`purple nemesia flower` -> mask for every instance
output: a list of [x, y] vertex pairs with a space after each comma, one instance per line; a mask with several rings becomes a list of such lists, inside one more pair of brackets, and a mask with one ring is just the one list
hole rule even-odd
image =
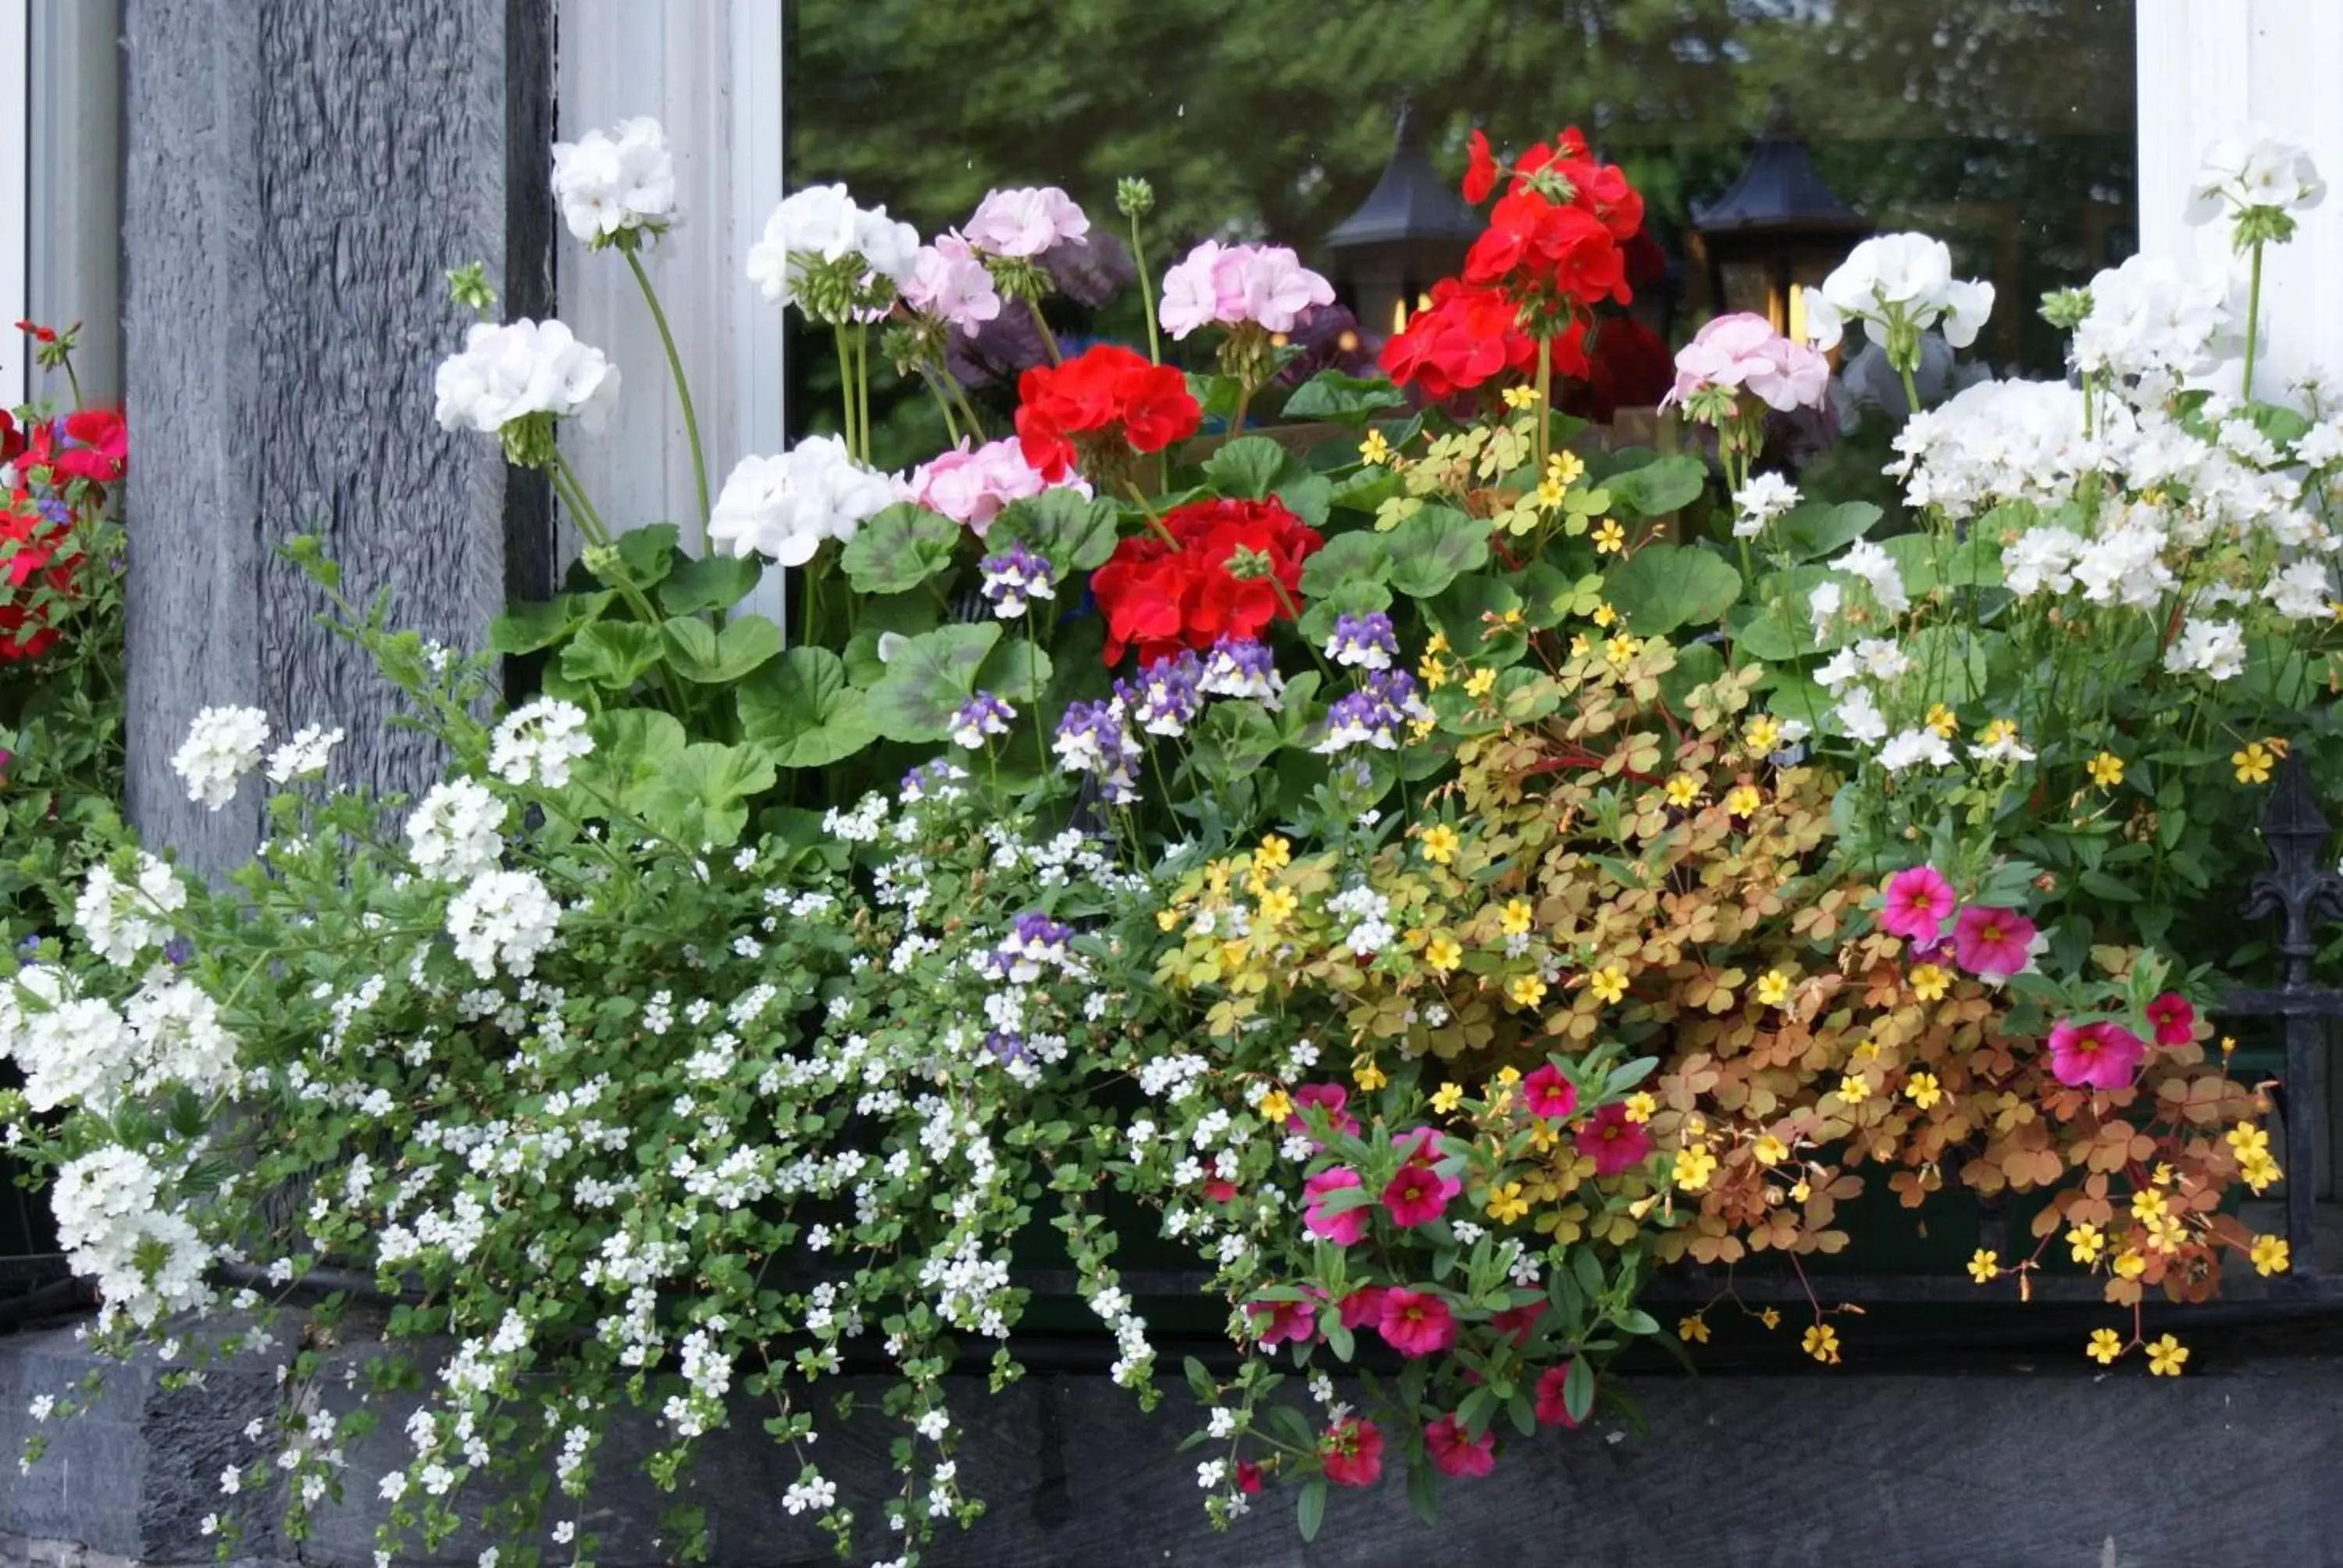
[[1363, 616], [1340, 615], [1324, 651], [1336, 664], [1382, 670], [1389, 668], [1399, 649], [1394, 631], [1388, 615], [1378, 610]]
[[194, 951], [192, 944], [184, 935], [175, 935], [163, 948], [163, 958], [175, 968], [183, 967], [191, 960]]
[[1005, 1066], [1025, 1060], [1029, 1053], [1026, 1043], [1022, 1038], [1008, 1031], [994, 1029], [984, 1036], [983, 1047]]
[[1017, 712], [1013, 707], [991, 692], [979, 690], [960, 707], [951, 722], [950, 737], [955, 744], [969, 749], [979, 749], [986, 745], [988, 738], [1007, 735]]
[[54, 523], [63, 524], [69, 520], [69, 510], [64, 502], [52, 498], [41, 499], [35, 502], [35, 508], [45, 519]]
[[966, 771], [944, 759], [938, 759], [908, 771], [900, 782], [900, 793], [904, 802], [917, 802], [933, 796], [948, 798], [957, 781], [968, 778]]
[[1217, 640], [1203, 664], [1201, 690], [1208, 695], [1258, 699], [1273, 712], [1281, 706], [1283, 683], [1274, 666], [1273, 656], [1267, 645], [1252, 639], [1233, 638], [1225, 635]]
[[979, 564], [982, 578], [981, 591], [998, 618], [1017, 619], [1025, 615], [1032, 599], [1054, 599], [1055, 578], [1048, 560], [1026, 550], [1020, 543], [1011, 542], [1006, 548], [982, 558]]
[[1203, 666], [1192, 650], [1183, 649], [1174, 657], [1159, 660], [1141, 672], [1135, 681], [1116, 680], [1114, 691], [1141, 729], [1149, 734], [1172, 737], [1182, 736], [1202, 708]]
[[1068, 945], [1073, 934], [1071, 928], [1039, 911], [1028, 911], [1014, 918], [1010, 934], [985, 959], [986, 970], [990, 976], [1026, 985], [1041, 978], [1046, 967], [1067, 968], [1071, 957]]
[[1128, 727], [1128, 710], [1120, 698], [1097, 701], [1070, 703], [1060, 723], [1052, 748], [1063, 770], [1085, 776], [1098, 783], [1111, 804], [1128, 805], [1139, 801], [1138, 770], [1143, 761], [1143, 752]]
[[1397, 749], [1403, 727], [1412, 721], [1429, 720], [1432, 712], [1416, 695], [1413, 679], [1404, 669], [1383, 669], [1371, 672], [1362, 688], [1337, 699], [1328, 709], [1325, 736], [1314, 749], [1321, 754], [1337, 753], [1363, 745], [1381, 749]]
[[38, 935], [28, 935], [18, 942], [16, 950], [21, 960], [30, 960], [37, 956], [41, 940]]

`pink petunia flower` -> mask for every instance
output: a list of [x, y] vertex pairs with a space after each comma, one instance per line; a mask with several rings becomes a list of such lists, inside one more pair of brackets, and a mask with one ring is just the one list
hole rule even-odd
[[1568, 1412], [1564, 1393], [1571, 1363], [1565, 1362], [1548, 1369], [1541, 1374], [1535, 1388], [1534, 1412], [1536, 1419], [1542, 1424], [1558, 1424], [1573, 1429], [1579, 1423]]
[[1352, 1416], [1326, 1431], [1320, 1441], [1322, 1471], [1331, 1484], [1366, 1488], [1380, 1480], [1383, 1441], [1373, 1422]]
[[1363, 1286], [1345, 1296], [1338, 1305], [1340, 1320], [1344, 1327], [1354, 1331], [1363, 1328], [1376, 1327], [1380, 1323], [1385, 1288], [1377, 1286]]
[[1592, 1159], [1598, 1177], [1613, 1177], [1641, 1163], [1651, 1153], [1651, 1141], [1644, 1126], [1628, 1120], [1624, 1105], [1614, 1103], [1600, 1107], [1575, 1136], [1577, 1151]]
[[2187, 1044], [2193, 1039], [2197, 1014], [2191, 1003], [2175, 992], [2167, 992], [2151, 1001], [2144, 1011], [2152, 1027], [2155, 1043], [2167, 1047]]
[[1485, 1432], [1475, 1440], [1453, 1413], [1426, 1425], [1424, 1433], [1427, 1452], [1434, 1467], [1443, 1474], [1452, 1477], [1488, 1475], [1493, 1468], [1493, 1432]]
[[1378, 1330], [1385, 1341], [1404, 1357], [1418, 1358], [1445, 1351], [1455, 1342], [1457, 1329], [1455, 1319], [1443, 1300], [1434, 1294], [1394, 1287], [1383, 1292]]
[[1328, 1120], [1330, 1131], [1345, 1135], [1357, 1135], [1360, 1123], [1346, 1111], [1347, 1091], [1341, 1084], [1328, 1082], [1301, 1086], [1292, 1092], [1293, 1111], [1284, 1124], [1289, 1132], [1306, 1135], [1312, 1132], [1304, 1113], [1313, 1107], [1322, 1109]]
[[2054, 1026], [2048, 1040], [2054, 1076], [2066, 1086], [2115, 1090], [2129, 1086], [2145, 1055], [2146, 1045], [2137, 1036], [2110, 1021], [2099, 1020], [2085, 1024], [2066, 1020]]
[[1931, 867], [1920, 866], [1897, 871], [1885, 883], [1881, 925], [1888, 933], [1917, 942], [1933, 942], [1943, 921], [1952, 917], [1956, 900], [1950, 884]]
[[1953, 933], [1955, 960], [1960, 966], [1990, 983], [1998, 984], [2029, 968], [2033, 960], [2032, 946], [2037, 930], [2031, 920], [2015, 910], [1972, 905], [1959, 910]]
[[1821, 406], [1831, 375], [1826, 357], [1775, 331], [1766, 318], [1746, 312], [1713, 317], [1675, 357], [1676, 378], [1661, 407], [1679, 405], [1707, 386], [1746, 389], [1770, 407], [1782, 412]]
[[1444, 1182], [1430, 1165], [1411, 1161], [1387, 1183], [1382, 1194], [1383, 1204], [1396, 1223], [1406, 1228], [1427, 1224], [1439, 1219], [1456, 1190], [1454, 1184]]
[[1267, 1349], [1285, 1341], [1304, 1344], [1313, 1342], [1317, 1334], [1315, 1308], [1307, 1301], [1273, 1301], [1248, 1304], [1246, 1310], [1258, 1334], [1261, 1346]]
[[1309, 1177], [1305, 1182], [1304, 1228], [1310, 1234], [1347, 1248], [1362, 1240], [1368, 1226], [1369, 1210], [1363, 1205], [1329, 1213], [1322, 1201], [1332, 1193], [1362, 1186], [1362, 1180], [1356, 1171], [1347, 1167], [1335, 1167]]
[[1490, 1320], [1491, 1327], [1500, 1333], [1511, 1336], [1517, 1344], [1526, 1344], [1534, 1333], [1544, 1309], [1544, 1303], [1534, 1302], [1526, 1305], [1493, 1313]]
[[1237, 1491], [1241, 1493], [1248, 1495], [1259, 1493], [1262, 1488], [1262, 1473], [1260, 1465], [1255, 1462], [1240, 1460], [1237, 1464], [1235, 1479]]
[[983, 198], [963, 231], [967, 241], [978, 251], [1004, 257], [1032, 258], [1043, 255], [1062, 241], [1083, 239], [1091, 228], [1087, 216], [1063, 190], [1053, 186], [993, 190]]
[[1533, 1114], [1544, 1119], [1558, 1121], [1567, 1119], [1576, 1108], [1577, 1093], [1574, 1084], [1555, 1067], [1550, 1063], [1538, 1068], [1521, 1081], [1523, 1101]]

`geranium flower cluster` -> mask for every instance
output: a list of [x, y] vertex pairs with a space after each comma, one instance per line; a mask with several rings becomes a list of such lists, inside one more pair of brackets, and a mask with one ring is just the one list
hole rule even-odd
[[1184, 648], [1203, 652], [1224, 640], [1256, 642], [1272, 622], [1295, 616], [1302, 564], [1322, 543], [1322, 537], [1275, 498], [1260, 501], [1222, 499], [1189, 502], [1166, 512], [1146, 533], [1123, 539], [1091, 578], [1091, 590], [1107, 622], [1106, 658], [1115, 664], [1134, 648], [1142, 666]]

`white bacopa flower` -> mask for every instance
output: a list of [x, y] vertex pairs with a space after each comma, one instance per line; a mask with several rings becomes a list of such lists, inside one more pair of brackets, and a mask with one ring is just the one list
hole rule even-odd
[[1801, 495], [1796, 487], [1777, 473], [1765, 473], [1755, 476], [1732, 497], [1736, 514], [1732, 531], [1736, 538], [1754, 538], [1760, 535], [1766, 525], [1797, 505]]
[[290, 740], [272, 752], [266, 765], [266, 775], [273, 782], [283, 784], [297, 779], [321, 774], [328, 764], [332, 749], [345, 739], [345, 730], [338, 726], [328, 730], [320, 726], [311, 725], [299, 729]]
[[1953, 279], [1949, 247], [1926, 235], [1906, 233], [1876, 236], [1861, 243], [1819, 288], [1805, 295], [1808, 338], [1815, 347], [1826, 350], [1839, 345], [1846, 319], [1860, 322], [1868, 337], [1885, 345], [1892, 333], [1939, 330], [1955, 348], [1970, 345], [1990, 313], [1995, 292], [1989, 283]]
[[619, 390], [620, 375], [599, 350], [581, 343], [558, 319], [538, 322], [524, 318], [504, 325], [477, 323], [468, 332], [463, 349], [441, 363], [436, 377], [437, 420], [443, 428], [497, 434], [514, 422], [538, 414], [555, 418], [576, 417], [588, 430], [598, 430]]
[[232, 800], [240, 779], [258, 767], [270, 730], [266, 713], [256, 708], [206, 707], [193, 719], [186, 739], [173, 759], [172, 767], [186, 783], [188, 799], [216, 811]]
[[449, 881], [468, 881], [499, 865], [504, 847], [501, 832], [508, 809], [505, 803], [475, 779], [458, 779], [434, 785], [408, 818], [406, 831], [416, 869], [423, 877]]
[[621, 120], [613, 132], [590, 130], [576, 143], [557, 143], [553, 149], [552, 187], [570, 233], [578, 240], [598, 247], [628, 230], [659, 232], [674, 220], [676, 176], [663, 128], [655, 118], [640, 116]]
[[2267, 207], [2291, 214], [2314, 209], [2322, 202], [2326, 187], [2307, 149], [2258, 125], [2247, 124], [2216, 138], [2206, 149], [2184, 216], [2190, 225], [2202, 226], [2233, 210]]
[[560, 910], [541, 881], [532, 871], [498, 869], [480, 873], [448, 903], [446, 924], [458, 959], [469, 964], [480, 980], [494, 980], [500, 963], [508, 973], [524, 978], [532, 972], [536, 958], [552, 944]]
[[778, 457], [746, 457], [729, 473], [712, 511], [708, 532], [710, 547], [740, 558], [755, 552], [788, 567], [804, 566], [826, 539], [851, 541], [862, 523], [896, 499], [895, 481], [853, 462], [841, 437], [812, 435]]
[[569, 780], [571, 763], [590, 754], [594, 750], [586, 712], [576, 705], [558, 699], [539, 698], [511, 712], [498, 724], [492, 738], [488, 766], [498, 777], [515, 786], [537, 782], [548, 789], [564, 789]]

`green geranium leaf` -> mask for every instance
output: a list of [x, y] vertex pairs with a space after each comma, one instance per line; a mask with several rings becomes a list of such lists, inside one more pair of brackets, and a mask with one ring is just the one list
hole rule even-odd
[[687, 744], [683, 726], [674, 716], [654, 709], [620, 708], [599, 714], [588, 725], [596, 749], [578, 764], [577, 773], [609, 795], [625, 801], [638, 789], [670, 766]]
[[1237, 700], [1213, 703], [1194, 732], [1191, 763], [1203, 778], [1223, 788], [1261, 769], [1285, 742], [1276, 719], [1257, 701]]
[[1273, 492], [1276, 499], [1303, 522], [1320, 528], [1325, 524], [1332, 504], [1334, 484], [1324, 475], [1312, 472], [1281, 482]]
[[1093, 570], [1108, 559], [1117, 543], [1119, 509], [1111, 500], [1086, 498], [1077, 490], [1061, 487], [1047, 490], [1038, 497], [1016, 501], [1004, 508], [988, 529], [985, 542], [987, 552], [998, 550], [1013, 541], [1047, 559], [1061, 583], [1074, 572]]
[[1050, 681], [1052, 667], [1049, 654], [1021, 638], [994, 647], [980, 665], [974, 686], [1021, 707], [1035, 700]]
[[1604, 479], [1603, 487], [1608, 491], [1612, 508], [1644, 518], [1662, 516], [1689, 505], [1704, 492], [1707, 476], [1704, 465], [1695, 457], [1681, 456], [1660, 458], [1649, 464], [1612, 474]]
[[1417, 598], [1428, 598], [1442, 592], [1463, 573], [1478, 569], [1489, 558], [1489, 525], [1450, 508], [1434, 506], [1415, 512], [1386, 536], [1391, 558], [1390, 583], [1398, 592]]
[[718, 556], [697, 558], [686, 558], [678, 563], [659, 589], [659, 603], [672, 616], [687, 616], [704, 609], [728, 610], [747, 597], [761, 579], [762, 561], [754, 555], [738, 558]]
[[1511, 582], [1482, 574], [1469, 574], [1458, 578], [1423, 608], [1446, 636], [1456, 656], [1468, 661], [1503, 667], [1516, 662], [1526, 649], [1526, 640], [1521, 630], [1505, 628], [1503, 619], [1523, 608], [1520, 594]]
[[1301, 594], [1307, 598], [1323, 598], [1347, 585], [1357, 582], [1384, 583], [1392, 573], [1392, 536], [1364, 530], [1335, 534], [1305, 560], [1300, 580]]
[[1805, 501], [1792, 508], [1774, 524], [1777, 538], [1791, 556], [1801, 562], [1819, 560], [1833, 555], [1865, 536], [1882, 516], [1879, 507], [1865, 502], [1829, 503], [1819, 501]]
[[1405, 407], [1405, 397], [1391, 382], [1380, 377], [1357, 377], [1332, 369], [1320, 372], [1294, 391], [1284, 406], [1283, 417], [1290, 420], [1315, 419], [1339, 422], [1358, 429], [1374, 412]]
[[686, 678], [702, 684], [727, 683], [739, 679], [779, 653], [783, 642], [777, 625], [759, 616], [740, 616], [730, 620], [719, 632], [703, 621], [689, 618], [675, 618], [663, 624], [670, 667]]
[[859, 751], [878, 738], [879, 730], [870, 713], [867, 692], [849, 683], [843, 660], [830, 650], [810, 647], [789, 648], [749, 677], [737, 689], [735, 699], [743, 736], [764, 746], [779, 768], [825, 768]]
[[659, 628], [629, 621], [598, 621], [584, 628], [560, 651], [559, 668], [566, 678], [618, 692], [626, 691], [659, 662], [664, 645]]
[[1719, 620], [1740, 596], [1741, 581], [1738, 572], [1719, 555], [1694, 548], [1657, 542], [1646, 546], [1608, 574], [1604, 587], [1610, 602], [1625, 618], [1630, 628], [1639, 636], [1665, 635], [1687, 624], [1708, 624]]
[[1203, 417], [1208, 419], [1216, 417], [1225, 420], [1232, 417], [1242, 387], [1238, 380], [1232, 376], [1189, 373], [1186, 377], [1187, 389], [1197, 403]]
[[632, 529], [618, 535], [614, 542], [626, 580], [639, 587], [648, 588], [662, 583], [669, 573], [678, 548], [680, 533], [674, 524], [660, 523]]
[[1389, 588], [1373, 578], [1360, 578], [1345, 583], [1305, 608], [1298, 626], [1303, 636], [1314, 644], [1322, 644], [1330, 637], [1339, 618], [1389, 610], [1393, 597]]
[[940, 740], [946, 736], [952, 715], [976, 689], [976, 676], [1002, 633], [998, 622], [948, 625], [911, 638], [895, 651], [881, 679], [870, 689], [870, 712], [880, 734], [890, 739], [915, 743]]
[[914, 588], [949, 568], [963, 530], [959, 523], [908, 502], [899, 502], [881, 510], [861, 526], [841, 553], [840, 564], [855, 590], [865, 595], [893, 594]]
[[1245, 436], [1225, 443], [1202, 465], [1206, 481], [1222, 495], [1254, 499], [1266, 498], [1280, 484], [1301, 477], [1305, 470], [1282, 444], [1266, 437]]
[[685, 746], [655, 776], [637, 788], [629, 802], [654, 829], [687, 850], [709, 844], [721, 849], [736, 842], [747, 822], [749, 799], [773, 788], [777, 776], [773, 760], [761, 747], [752, 744], [732, 745], [701, 742]]
[[488, 652], [504, 654], [535, 653], [575, 634], [578, 628], [596, 618], [617, 595], [605, 589], [598, 593], [560, 593], [540, 604], [518, 604], [488, 623]]

